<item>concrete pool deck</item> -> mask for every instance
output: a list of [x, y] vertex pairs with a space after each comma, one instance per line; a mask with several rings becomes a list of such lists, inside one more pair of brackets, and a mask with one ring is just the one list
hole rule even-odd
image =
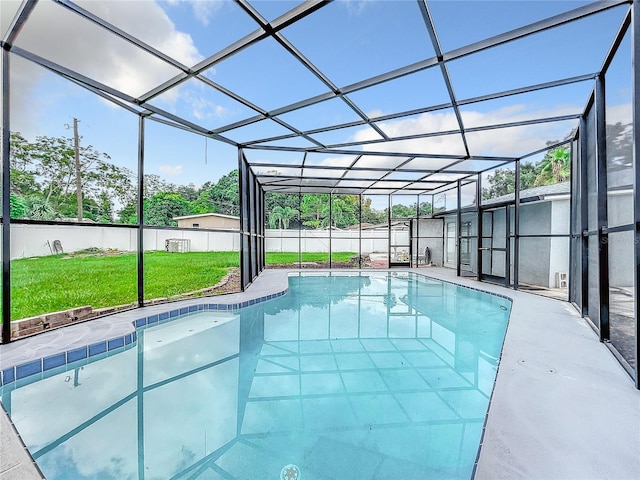
[[[507, 296], [513, 299], [513, 306], [491, 403], [475, 478], [479, 480], [493, 479], [639, 479], [640, 472], [640, 392], [606, 346], [599, 342], [594, 332], [568, 303], [455, 276], [454, 270], [431, 267], [412, 271], [432, 277]], [[287, 290], [287, 270], [264, 270], [245, 293], [195, 299], [132, 310], [55, 330], [0, 346], [0, 370], [30, 361], [133, 332], [132, 322], [140, 318], [176, 309], [205, 303], [234, 304]], [[3, 411], [0, 415], [0, 480], [16, 479], [25, 480], [42, 478]]]

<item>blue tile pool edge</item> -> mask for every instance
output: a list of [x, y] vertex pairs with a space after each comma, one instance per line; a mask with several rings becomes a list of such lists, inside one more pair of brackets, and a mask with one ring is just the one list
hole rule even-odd
[[289, 292], [288, 287], [282, 291], [252, 299], [233, 303], [205, 303], [182, 307], [142, 317], [131, 322], [135, 330], [130, 333], [80, 347], [75, 347], [69, 350], [33, 360], [4, 369], [0, 370], [0, 387], [36, 375], [82, 360], [86, 360], [90, 358], [129, 346], [133, 346], [137, 341], [137, 329], [156, 325], [177, 319], [181, 316], [205, 311], [226, 312], [232, 312], [280, 297]]

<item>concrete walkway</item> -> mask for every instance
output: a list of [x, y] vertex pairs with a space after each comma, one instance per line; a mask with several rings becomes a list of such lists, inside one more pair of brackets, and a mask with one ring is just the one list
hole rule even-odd
[[456, 277], [453, 271], [439, 267], [419, 271], [426, 275], [506, 295], [513, 299], [513, 305], [489, 412], [475, 480], [517, 479], [640, 480], [640, 391], [635, 389], [633, 381], [604, 344], [600, 343], [595, 333], [570, 303]]
[[[638, 480], [640, 475], [640, 391], [636, 390], [631, 379], [587, 324], [569, 303], [456, 277], [453, 270], [439, 268], [423, 268], [414, 271], [425, 275], [509, 296], [513, 299], [513, 306], [490, 408], [475, 478], [479, 480], [492, 479], [597, 479]], [[53, 331], [0, 347], [0, 367], [4, 368], [132, 331], [131, 321], [141, 317], [198, 303], [232, 303], [259, 297], [287, 289], [286, 270], [265, 270], [245, 293], [159, 305], [122, 313]], [[0, 412], [0, 480], [16, 479], [25, 480], [41, 478], [6, 416]]]

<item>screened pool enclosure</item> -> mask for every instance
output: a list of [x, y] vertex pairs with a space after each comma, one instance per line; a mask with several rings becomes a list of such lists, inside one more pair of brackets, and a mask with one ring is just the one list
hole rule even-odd
[[[552, 296], [573, 303], [638, 384], [638, 298], [640, 219], [635, 118], [639, 115], [640, 7], [634, 1], [386, 1], [364, 2], [279, 1], [163, 2], [10, 0], [0, 2], [2, 64], [2, 342], [12, 341], [11, 322], [23, 318], [14, 307], [30, 295], [34, 274], [22, 275], [25, 259], [98, 250], [102, 257], [117, 257], [108, 273], [120, 277], [126, 291], [120, 303], [139, 308], [155, 300], [157, 253], [169, 245], [188, 245], [191, 252], [224, 251], [235, 257], [243, 290], [264, 270], [269, 252], [293, 253], [293, 267], [306, 267], [305, 253], [316, 252], [328, 268], [454, 268], [458, 275]], [[172, 218], [210, 213], [239, 217], [239, 228], [207, 227], [194, 219], [191, 227], [177, 227]], [[74, 279], [93, 287], [89, 268], [74, 273]], [[64, 309], [81, 309], [87, 301], [68, 296]], [[65, 282], [46, 285], [49, 290], [65, 290]], [[186, 262], [169, 276], [187, 274]], [[198, 268], [218, 267], [204, 258]]]

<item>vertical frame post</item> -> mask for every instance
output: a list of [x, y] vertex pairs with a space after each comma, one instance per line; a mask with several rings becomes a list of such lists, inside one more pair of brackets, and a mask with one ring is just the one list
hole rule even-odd
[[461, 182], [459, 179], [457, 182], [457, 199], [456, 222], [456, 268], [457, 276], [461, 276], [461, 235], [462, 231], [461, 222]]
[[595, 96], [596, 136], [597, 187], [597, 198], [598, 206], [597, 210], [598, 224], [599, 283], [598, 289], [599, 293], [600, 325], [600, 341], [606, 341], [610, 340], [609, 308], [608, 250], [608, 238], [607, 227], [608, 223], [607, 212], [607, 178], [606, 137], [605, 100], [605, 83], [604, 74], [600, 74], [596, 79]]
[[362, 269], [362, 194], [358, 194], [359, 200], [359, 229], [358, 240], [359, 244], [358, 253], [358, 265], [359, 269]]
[[510, 269], [511, 258], [510, 239], [510, 234], [511, 214], [510, 205], [508, 204], [504, 206], [505, 212], [505, 262], [504, 269], [505, 267], [504, 285], [506, 289], [510, 287], [511, 274]]
[[477, 176], [476, 189], [477, 224], [477, 259], [476, 266], [477, 270], [476, 277], [477, 281], [481, 281], [482, 277], [482, 272], [483, 264], [482, 266], [483, 246], [483, 215], [481, 207], [482, 195], [482, 174], [479, 172]]
[[392, 232], [392, 220], [391, 222], [392, 214], [392, 203], [391, 196], [392, 195], [388, 194], [388, 213], [387, 217], [388, 229], [388, 268], [392, 267], [391, 266], [391, 252]]
[[11, 298], [10, 249], [10, 101], [9, 70], [10, 66], [9, 51], [3, 47], [1, 52], [2, 58], [2, 78], [1, 82], [2, 94], [2, 165], [2, 277], [2, 343], [9, 343], [11, 339]]
[[640, 125], [640, 103], [638, 99], [640, 92], [640, 7], [637, 2], [633, 2], [631, 6], [632, 60], [632, 92], [633, 138], [632, 149], [634, 176], [633, 192], [634, 196], [634, 258], [635, 274], [634, 297], [634, 308], [635, 328], [634, 332], [635, 342], [635, 386], [640, 390], [640, 367], [638, 363], [640, 359], [640, 345], [639, 341], [640, 329], [639, 312], [640, 302], [638, 297], [640, 284], [640, 197], [639, 193], [640, 183]]
[[246, 189], [245, 174], [245, 167], [242, 148], [238, 148], [238, 177], [240, 224], [240, 246], [240, 276], [241, 290], [244, 291], [249, 282], [245, 270], [245, 263], [247, 260], [244, 246], [245, 246], [244, 238], [246, 234], [247, 219], [245, 215], [246, 198], [245, 198], [244, 193]]
[[[519, 213], [520, 203], [520, 183], [521, 171], [520, 158], [515, 163], [515, 178], [514, 201], [514, 221], [513, 244], [513, 256], [512, 258], [514, 267], [513, 270], [513, 288], [517, 290], [519, 286], [519, 243], [520, 239], [519, 234], [519, 223], [520, 217]], [[506, 246], [510, 250], [510, 241]], [[506, 227], [510, 228], [510, 224]]]
[[588, 144], [588, 136], [586, 119], [583, 115], [580, 119], [579, 130], [580, 134], [579, 143], [579, 153], [577, 163], [580, 179], [580, 189], [576, 192], [580, 218], [580, 235], [581, 257], [581, 315], [584, 317], [589, 314], [588, 309], [589, 261], [589, 254], [588, 245], [589, 241], [588, 230], [588, 197], [586, 188], [588, 180], [587, 166]]
[[137, 302], [140, 307], [144, 306], [144, 220], [144, 154], [145, 132], [145, 117], [140, 114], [139, 119], [138, 158], [138, 197], [137, 208], [138, 212], [137, 247]]
[[330, 191], [329, 196], [329, 226], [328, 224], [329, 230], [329, 267], [331, 270], [333, 264], [332, 259], [332, 224], [333, 220], [332, 201], [332, 195], [333, 195]]
[[[299, 270], [301, 268], [302, 254], [302, 232], [301, 225], [302, 227], [302, 222], [300, 222], [300, 226], [298, 229], [298, 266]], [[300, 216], [301, 216], [302, 208], [301, 210], [302, 200], [303, 195], [300, 191], [298, 194], [298, 211]]]

